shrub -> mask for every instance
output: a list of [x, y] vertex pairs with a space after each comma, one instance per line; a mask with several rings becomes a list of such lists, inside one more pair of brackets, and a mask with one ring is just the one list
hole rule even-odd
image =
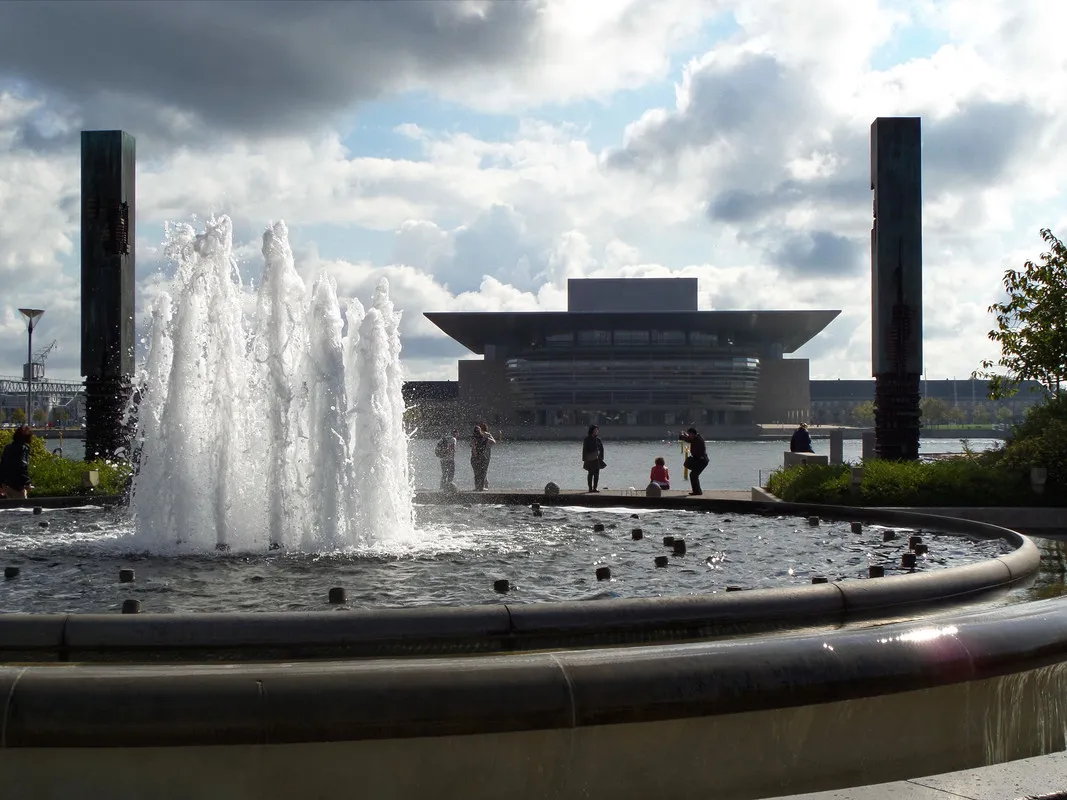
[[[113, 495], [118, 495], [124, 491], [128, 478], [132, 471], [128, 463], [96, 459], [89, 462], [66, 459], [51, 453], [42, 438], [35, 436], [31, 442], [30, 478], [34, 487], [30, 496]], [[83, 486], [83, 474], [89, 470], [96, 470], [99, 475], [99, 485], [95, 489]], [[0, 451], [12, 441], [13, 431], [9, 429], [0, 430]]]
[[[849, 466], [799, 466], [774, 472], [768, 481], [768, 490], [785, 501], [877, 506], [1067, 506], [1067, 395], [1059, 395], [1029, 409], [1024, 420], [1014, 428], [1013, 438], [1002, 446], [977, 454], [967, 451], [959, 457], [931, 462], [894, 462], [875, 460], [865, 462], [862, 487], [855, 496], [849, 492]], [[1031, 467], [1046, 467], [1048, 474], [1044, 492], [1038, 496], [1030, 486]]]
[[1043, 505], [1053, 501], [1053, 495], [1035, 495], [1029, 486], [1029, 475], [986, 464], [980, 458], [964, 455], [958, 458], [928, 462], [898, 462], [871, 460], [864, 463], [863, 481], [858, 494], [850, 493], [850, 465], [817, 466], [804, 464], [772, 473], [767, 488], [782, 500], [797, 502], [874, 506], [1000, 506]]
[[1028, 483], [1031, 467], [1045, 467], [1048, 471], [1045, 494], [1067, 497], [1067, 395], [1061, 395], [1029, 409], [1024, 420], [1014, 428], [1012, 439], [1004, 445], [980, 455], [980, 460], [989, 465], [1012, 473]]

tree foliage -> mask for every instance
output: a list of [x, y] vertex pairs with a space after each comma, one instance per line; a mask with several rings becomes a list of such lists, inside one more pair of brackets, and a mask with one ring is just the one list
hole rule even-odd
[[[1039, 261], [1025, 261], [1022, 270], [1010, 269], [1005, 272], [1003, 283], [1008, 300], [990, 305], [989, 311], [997, 316], [997, 327], [989, 332], [988, 337], [1001, 346], [1001, 358], [997, 361], [986, 360], [974, 376], [990, 379], [990, 397], [1004, 397], [1014, 394], [1021, 380], [1034, 380], [1040, 382], [1050, 394], [1058, 395], [1067, 377], [1067, 246], [1046, 228], [1040, 234], [1050, 249], [1041, 254]], [[991, 372], [998, 367], [1003, 372]]]
[[855, 406], [852, 411], [852, 415], [854, 419], [859, 425], [866, 426], [873, 426], [875, 421], [875, 409], [873, 401], [866, 401]]
[[943, 423], [947, 418], [949, 408], [946, 402], [938, 398], [925, 397], [920, 400], [920, 406], [922, 413], [922, 418], [924, 422], [934, 425]]

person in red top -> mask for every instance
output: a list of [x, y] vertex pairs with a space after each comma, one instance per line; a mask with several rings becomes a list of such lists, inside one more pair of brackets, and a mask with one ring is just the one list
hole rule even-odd
[[665, 459], [662, 457], [657, 457], [651, 470], [650, 477], [650, 481], [654, 483], [664, 490], [670, 490], [670, 483], [669, 472], [665, 464]]

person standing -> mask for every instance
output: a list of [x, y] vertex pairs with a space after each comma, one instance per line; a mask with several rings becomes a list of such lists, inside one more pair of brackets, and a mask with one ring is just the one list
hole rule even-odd
[[475, 491], [484, 491], [487, 487], [487, 473], [491, 457], [491, 448], [495, 440], [489, 432], [487, 425], [483, 424], [474, 426], [471, 443], [471, 463], [474, 474]]
[[707, 454], [706, 444], [703, 438], [695, 428], [691, 427], [685, 432], [679, 435], [680, 440], [688, 443], [690, 455], [686, 458], [684, 466], [689, 472], [691, 487], [690, 495], [703, 495], [699, 477], [709, 463], [709, 458]]
[[444, 436], [439, 440], [435, 448], [435, 454], [439, 459], [441, 475], [440, 490], [445, 492], [453, 485], [455, 473], [455, 455], [457, 443], [458, 430], [453, 429], [451, 433]]
[[599, 472], [605, 465], [603, 460], [604, 452], [603, 445], [599, 435], [598, 425], [590, 425], [582, 446], [582, 456], [583, 466], [587, 473], [588, 493], [598, 493]]
[[801, 423], [792, 435], [790, 443], [790, 452], [797, 453], [813, 453], [813, 449], [811, 437], [807, 429], [807, 423]]
[[31, 485], [29, 472], [30, 458], [30, 446], [32, 439], [32, 432], [28, 425], [23, 424], [16, 429], [13, 436], [12, 442], [7, 445], [0, 456], [0, 485], [3, 489], [4, 496], [10, 499], [19, 498], [26, 499]]

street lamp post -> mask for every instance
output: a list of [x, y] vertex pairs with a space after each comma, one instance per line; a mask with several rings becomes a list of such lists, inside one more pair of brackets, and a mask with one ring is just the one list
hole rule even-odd
[[19, 312], [26, 321], [28, 334], [28, 356], [26, 370], [27, 392], [26, 410], [27, 422], [32, 428], [33, 423], [32, 414], [32, 389], [33, 373], [32, 338], [33, 332], [45, 310], [38, 309], [20, 308]]

